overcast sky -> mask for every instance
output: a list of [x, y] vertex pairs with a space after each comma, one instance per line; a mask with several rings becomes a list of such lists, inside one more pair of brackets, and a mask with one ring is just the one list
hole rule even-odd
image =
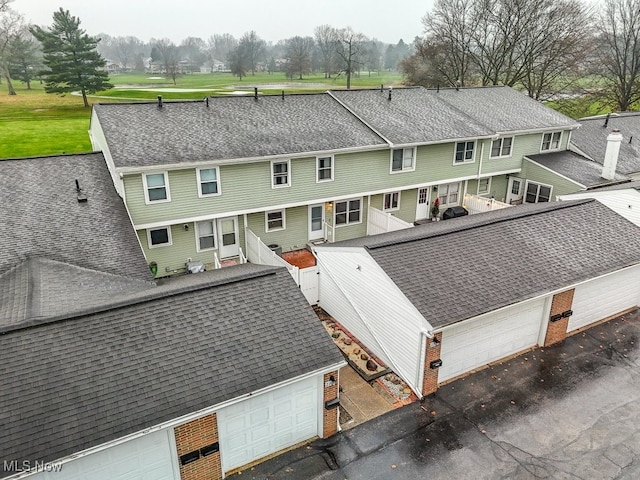
[[206, 40], [210, 35], [217, 33], [230, 33], [238, 38], [245, 32], [255, 30], [262, 39], [273, 42], [298, 35], [312, 36], [314, 27], [325, 23], [335, 27], [351, 26], [354, 30], [387, 43], [397, 43], [401, 37], [406, 43], [411, 43], [415, 36], [422, 34], [421, 18], [432, 7], [432, 0], [403, 0], [398, 2], [377, 0], [320, 0], [312, 2], [299, 0], [68, 0], [14, 0], [11, 7], [25, 15], [28, 22], [43, 25], [51, 25], [53, 12], [61, 7], [80, 19], [82, 28], [92, 35], [103, 32], [113, 36], [133, 35], [147, 42], [152, 37], [159, 38], [168, 37], [177, 42], [189, 36], [200, 37]]

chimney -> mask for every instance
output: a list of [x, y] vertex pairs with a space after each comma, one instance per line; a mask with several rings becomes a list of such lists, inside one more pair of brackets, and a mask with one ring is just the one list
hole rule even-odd
[[602, 178], [609, 180], [613, 180], [615, 176], [620, 147], [623, 137], [619, 130], [615, 129], [608, 135], [602, 174]]
[[162, 108], [163, 106], [162, 96], [160, 95], [157, 96], [158, 104], [158, 108]]

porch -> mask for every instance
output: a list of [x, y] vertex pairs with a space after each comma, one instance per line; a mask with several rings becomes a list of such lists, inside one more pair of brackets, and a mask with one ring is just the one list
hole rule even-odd
[[493, 198], [484, 197], [470, 194], [465, 194], [463, 200], [463, 206], [469, 213], [471, 215], [497, 210], [514, 206], [512, 205], [498, 201]]

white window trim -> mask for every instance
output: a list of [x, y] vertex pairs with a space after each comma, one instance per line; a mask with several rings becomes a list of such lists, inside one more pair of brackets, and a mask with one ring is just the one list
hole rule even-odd
[[[453, 206], [457, 206], [461, 204], [460, 202], [462, 197], [462, 188], [461, 182], [452, 182], [438, 185], [438, 190], [436, 193], [437, 198], [440, 198], [440, 189], [443, 187], [447, 187], [450, 185], [458, 184], [458, 188], [457, 192], [458, 198], [456, 202], [452, 203], [440, 203], [439, 207], [441, 212], [443, 208], [448, 208]], [[450, 196], [449, 191], [447, 194], [447, 198], [451, 197]]]
[[[477, 184], [477, 195], [480, 196], [485, 195], [489, 195], [491, 191], [492, 177], [486, 177], [478, 179]], [[485, 192], [481, 192], [480, 189], [480, 181], [485, 179], [488, 180], [487, 187], [487, 191]]]
[[[561, 130], [559, 131], [557, 130], [549, 132], [543, 132], [541, 138], [540, 148], [540, 152], [549, 152], [558, 151], [562, 149], [563, 131]], [[551, 148], [552, 141], [553, 139], [553, 135], [556, 133], [560, 133], [560, 137], [557, 148]], [[544, 138], [546, 134], [550, 134], [551, 136], [550, 147], [549, 149], [544, 149], [543, 151]]]
[[[145, 200], [145, 204], [150, 205], [171, 202], [171, 197], [169, 185], [169, 176], [167, 171], [160, 171], [158, 172], [148, 172], [142, 173], [143, 188], [144, 192]], [[147, 175], [156, 175], [161, 173], [164, 177], [166, 194], [167, 198], [162, 200], [156, 200], [152, 201], [149, 199], [149, 195], [147, 181]]]
[[[146, 230], [147, 236], [147, 244], [149, 249], [166, 247], [172, 245], [172, 240], [171, 225], [167, 226], [151, 228]], [[158, 244], [160, 245], [152, 245], [151, 232], [157, 230], [161, 230], [166, 229], [168, 233], [168, 243]]]
[[[363, 201], [363, 197], [357, 197], [333, 202], [333, 224], [334, 228], [338, 228], [361, 224], [363, 216], [363, 208], [364, 206]], [[348, 203], [355, 200], [360, 200], [360, 210], [359, 221], [355, 222], [349, 222], [349, 216]], [[337, 203], [347, 203], [346, 219], [346, 223], [338, 225], [336, 222], [337, 210]]]
[[524, 186], [523, 192], [522, 193], [523, 203], [531, 203], [526, 201], [528, 186], [531, 183], [539, 186], [546, 187], [550, 188], [549, 194], [549, 198], [548, 202], [538, 202], [537, 200], [539, 196], [539, 187], [538, 192], [536, 196], [536, 203], [547, 203], [552, 202], [553, 196], [553, 186], [548, 184], [541, 183], [541, 182], [526, 180]]
[[[390, 171], [389, 169], [390, 174], [397, 174], [415, 171], [416, 167], [416, 163], [417, 147], [400, 147], [398, 148], [392, 148], [390, 152]], [[409, 169], [404, 167], [404, 162], [401, 170], [393, 170], [393, 154], [395, 150], [403, 150], [403, 162], [404, 160], [404, 150], [411, 149], [412, 151], [412, 165]]]
[[[383, 198], [382, 209], [385, 212], [389, 212], [396, 211], [400, 210], [401, 195], [401, 191], [393, 191], [395, 192], [390, 192], [383, 194]], [[396, 207], [388, 208], [390, 209], [385, 209], [385, 198], [387, 195], [391, 196], [395, 194], [397, 194], [398, 198]]]
[[[334, 181], [335, 159], [334, 155], [326, 155], [322, 156], [316, 156], [316, 183], [324, 183]], [[331, 175], [329, 179], [319, 179], [320, 165], [320, 158], [331, 158], [331, 170], [330, 168]]]
[[[217, 223], [215, 219], [208, 220], [201, 220], [194, 223], [195, 228], [194, 229], [195, 233], [196, 251], [199, 252], [203, 252], [217, 250], [218, 248], [217, 227]], [[214, 247], [212, 248], [201, 249], [199, 239], [200, 239], [198, 223], [211, 222], [213, 225], [213, 229]]]
[[[290, 187], [292, 183], [291, 170], [291, 159], [287, 160], [272, 160], [270, 164], [271, 185], [273, 189]], [[275, 164], [280, 164], [285, 162], [287, 165], [287, 183], [280, 185], [276, 185], [274, 181], [275, 178], [274, 167]]]
[[[494, 140], [492, 140], [489, 149], [489, 157], [490, 159], [494, 159], [509, 158], [513, 156], [514, 145], [515, 141], [515, 137], [511, 136], [512, 137], [502, 137], [498, 139]], [[505, 139], [507, 139], [510, 138], [511, 140], [511, 146], [509, 155], [503, 155], [501, 154], [497, 156], [492, 156], [492, 152], [493, 142], [499, 140], [501, 141], [500, 148], [500, 152], [502, 152], [503, 144]]]
[[[470, 164], [475, 163], [476, 159], [477, 146], [478, 142], [475, 140], [471, 141], [467, 140], [468, 141], [460, 141], [454, 143], [453, 161], [453, 165], [457, 165]], [[472, 142], [473, 142], [473, 153], [471, 160], [456, 162], [457, 146], [460, 142], [465, 144], [465, 152], [466, 150], [466, 144]]]
[[[281, 231], [286, 229], [286, 209], [275, 209], [277, 210], [272, 210], [265, 212], [265, 232], [271, 233], [272, 232]], [[268, 215], [271, 213], [275, 213], [277, 212], [281, 212], [282, 214], [282, 227], [275, 228], [271, 229], [269, 228], [269, 224]]]
[[[222, 194], [221, 190], [220, 171], [218, 166], [211, 167], [196, 168], [198, 197], [203, 198], [219, 196]], [[216, 170], [217, 193], [209, 194], [203, 194], [201, 188], [202, 180], [200, 174], [201, 170], [212, 170], [212, 169]]]

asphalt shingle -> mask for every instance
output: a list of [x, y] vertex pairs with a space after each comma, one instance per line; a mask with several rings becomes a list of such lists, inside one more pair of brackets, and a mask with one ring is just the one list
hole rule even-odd
[[97, 308], [75, 317], [7, 331], [0, 338], [0, 458], [54, 460], [298, 376], [341, 362], [342, 357], [285, 269], [252, 265], [242, 265], [221, 271], [205, 272], [132, 296], [128, 300]]

